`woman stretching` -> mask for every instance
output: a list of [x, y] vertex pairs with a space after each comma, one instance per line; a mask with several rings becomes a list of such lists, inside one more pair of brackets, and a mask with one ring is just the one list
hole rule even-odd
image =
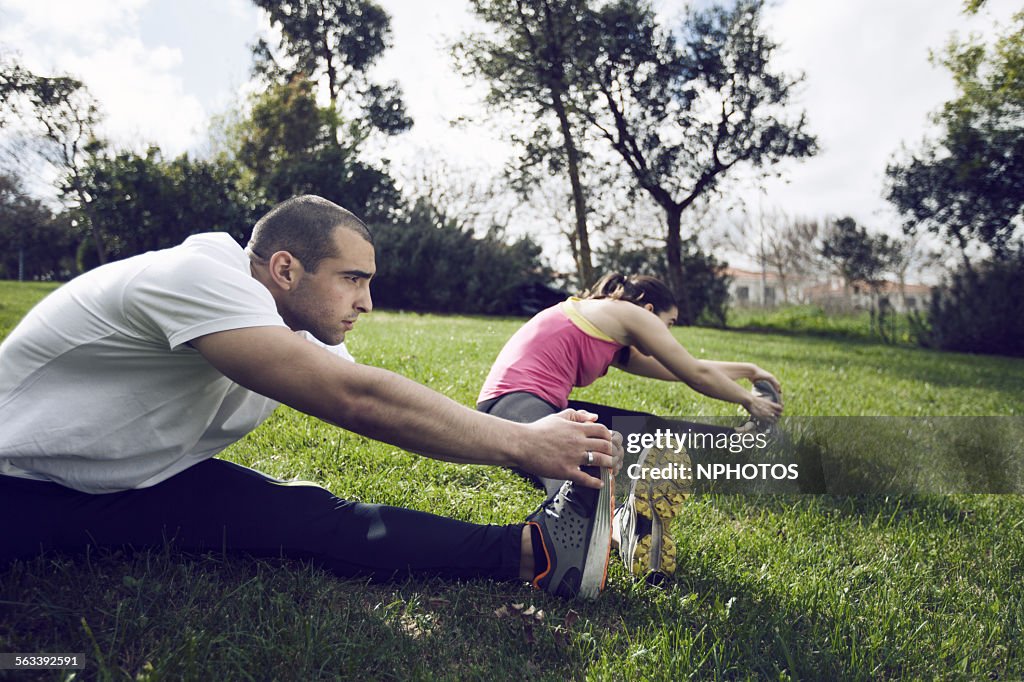
[[[653, 417], [649, 414], [568, 399], [573, 387], [589, 385], [614, 366], [629, 373], [667, 381], [681, 381], [707, 396], [742, 405], [758, 423], [773, 423], [782, 412], [781, 387], [772, 374], [751, 363], [721, 362], [695, 359], [669, 332], [678, 315], [674, 294], [658, 279], [647, 276], [625, 276], [615, 272], [605, 275], [587, 292], [538, 313], [511, 337], [497, 357], [479, 395], [476, 409], [517, 422], [531, 422], [569, 407], [596, 413], [602, 423], [612, 428], [613, 417]], [[628, 569], [635, 574], [673, 572], [676, 547], [664, 529], [678, 512], [691, 482], [680, 478], [658, 480], [634, 477], [624, 509], [615, 516], [620, 534], [620, 551]], [[691, 468], [686, 453], [666, 449], [646, 452], [640, 465], [649, 469], [674, 464]], [[676, 422], [672, 425], [706, 433], [735, 433], [737, 429]], [[530, 479], [552, 496], [564, 481], [548, 479]], [[743, 389], [735, 381], [744, 378], [755, 384], [753, 393]]]

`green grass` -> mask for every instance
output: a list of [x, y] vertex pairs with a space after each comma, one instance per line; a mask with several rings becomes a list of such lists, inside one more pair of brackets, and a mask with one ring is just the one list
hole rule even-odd
[[[172, 548], [81, 557], [47, 556], [0, 571], [0, 652], [84, 652], [91, 663], [85, 679], [523, 679], [933, 679], [1019, 679], [1024, 677], [1024, 586], [1024, 502], [1018, 495], [704, 496], [692, 499], [673, 530], [680, 550], [678, 573], [661, 589], [631, 583], [614, 561], [608, 591], [595, 603], [565, 602], [514, 584], [412, 580], [390, 585], [338, 579], [303, 564], [180, 554]], [[1024, 361], [897, 348], [866, 342], [686, 328], [674, 330], [679, 340], [701, 358], [753, 360], [777, 373], [786, 388], [787, 413], [794, 415], [1023, 415]], [[223, 456], [278, 476], [314, 479], [341, 496], [435, 511], [478, 522], [516, 523], [538, 503], [541, 495], [504, 470], [448, 464], [416, 457], [284, 410]], [[522, 320], [436, 316], [374, 312], [351, 334], [350, 347], [361, 361], [401, 372], [470, 405], [494, 355]], [[612, 373], [577, 397], [670, 415], [736, 416], [735, 409], [682, 387]], [[2, 284], [0, 290], [0, 326], [18, 317], [42, 291], [29, 285]], [[37, 679], [61, 679], [58, 672]]]
[[36, 282], [22, 283], [0, 281], [0, 339], [4, 338], [20, 320], [32, 305], [58, 286], [58, 283], [42, 283]]
[[[805, 305], [785, 305], [775, 308], [731, 308], [728, 313], [727, 326], [732, 329], [773, 332], [813, 336], [823, 336], [841, 339], [881, 340], [882, 336], [877, 321], [873, 323], [869, 310], [845, 313], [827, 313], [821, 306]], [[902, 313], [893, 313], [886, 316], [884, 323], [885, 339], [890, 343], [915, 346], [917, 342], [910, 316]]]

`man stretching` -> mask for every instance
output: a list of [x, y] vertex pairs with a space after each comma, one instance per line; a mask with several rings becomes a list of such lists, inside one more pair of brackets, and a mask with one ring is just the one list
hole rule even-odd
[[[0, 515], [19, 522], [1, 524], [0, 561], [29, 557], [45, 550], [79, 550], [89, 546], [159, 547], [169, 538], [184, 550], [211, 550], [310, 559], [339, 575], [386, 578], [410, 574], [526, 580], [555, 594], [592, 597], [603, 587], [610, 541], [611, 498], [608, 471], [621, 465], [621, 441], [587, 413], [569, 410], [531, 424], [518, 424], [473, 411], [395, 373], [346, 361], [335, 351], [360, 314], [371, 311], [370, 282], [376, 269], [372, 235], [355, 215], [322, 198], [304, 195], [279, 204], [258, 222], [244, 251], [226, 233], [197, 234], [176, 247], [101, 266], [61, 287], [33, 309], [0, 346]], [[522, 525], [478, 525], [406, 509], [341, 500], [316, 485], [291, 485], [214, 456], [254, 429], [281, 403], [330, 423], [442, 461], [519, 467], [539, 476], [568, 480], [565, 486]]]

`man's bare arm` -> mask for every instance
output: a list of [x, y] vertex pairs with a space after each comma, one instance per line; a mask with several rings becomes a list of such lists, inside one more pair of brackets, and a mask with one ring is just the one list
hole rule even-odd
[[281, 327], [253, 327], [214, 333], [193, 339], [192, 344], [217, 370], [240, 385], [323, 420], [378, 440], [439, 459], [457, 462], [515, 466], [541, 476], [573, 480], [594, 488], [601, 482], [578, 470], [587, 450], [593, 451], [597, 466], [615, 466], [610, 432], [602, 425], [589, 422], [570, 421], [568, 412], [529, 424], [518, 424], [471, 410], [419, 384], [387, 370], [348, 362]]

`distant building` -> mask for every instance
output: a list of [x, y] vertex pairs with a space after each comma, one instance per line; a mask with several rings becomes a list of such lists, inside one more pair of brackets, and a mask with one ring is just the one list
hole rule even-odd
[[847, 289], [839, 282], [830, 282], [809, 287], [805, 290], [807, 302], [818, 305], [827, 310], [862, 310], [871, 308], [871, 295], [877, 292], [879, 307], [889, 306], [897, 312], [910, 312], [926, 310], [930, 304], [933, 287], [919, 284], [906, 284], [901, 288], [898, 282], [884, 281], [874, 291], [864, 282], [855, 282]]
[[[864, 283], [853, 283], [847, 290], [839, 280], [820, 282], [797, 276], [785, 278], [785, 287], [775, 271], [761, 272], [728, 267], [724, 272], [730, 278], [729, 293], [731, 305], [738, 307], [761, 307], [770, 308], [783, 304], [816, 304], [830, 311], [870, 309], [872, 290]], [[932, 294], [932, 287], [918, 284], [907, 284], [902, 287], [896, 282], [884, 281], [877, 288], [878, 306], [889, 306], [897, 312], [924, 310], [929, 306]]]
[[740, 307], [772, 307], [785, 303], [806, 303], [802, 290], [809, 284], [806, 280], [796, 277], [787, 277], [784, 288], [781, 280], [775, 272], [760, 272], [726, 267], [725, 274], [730, 277], [729, 290], [730, 300], [733, 305]]

